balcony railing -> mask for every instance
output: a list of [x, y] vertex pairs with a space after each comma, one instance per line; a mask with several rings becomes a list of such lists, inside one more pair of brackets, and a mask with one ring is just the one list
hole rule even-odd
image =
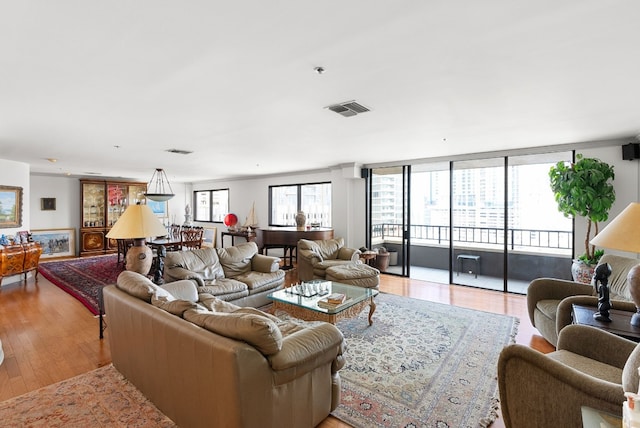
[[[572, 232], [555, 230], [523, 229], [514, 228], [507, 231], [507, 241], [511, 250], [518, 248], [542, 248], [562, 250], [572, 250]], [[451, 229], [454, 244], [472, 244], [503, 245], [505, 236], [504, 229], [494, 228], [455, 226]], [[429, 243], [448, 244], [450, 237], [450, 226], [432, 225], [411, 225], [409, 232], [411, 240], [415, 245], [419, 242]], [[403, 233], [402, 224], [382, 223], [373, 226], [373, 238], [386, 239], [402, 239]]]

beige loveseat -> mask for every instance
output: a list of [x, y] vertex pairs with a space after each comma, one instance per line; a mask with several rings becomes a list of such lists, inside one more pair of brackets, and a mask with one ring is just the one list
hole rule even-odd
[[198, 287], [198, 291], [209, 293], [225, 301], [231, 302], [239, 306], [247, 306], [258, 307], [266, 305], [271, 302], [267, 297], [271, 292], [281, 289], [284, 283], [285, 273], [279, 267], [280, 258], [259, 254], [257, 246], [253, 241], [226, 248], [206, 248], [184, 251], [168, 252], [165, 259], [164, 276], [165, 283], [187, 279], [193, 280]]
[[[594, 286], [571, 281], [549, 278], [540, 278], [531, 282], [527, 290], [527, 298], [528, 312], [532, 325], [537, 328], [543, 337], [556, 347], [559, 332], [566, 326], [572, 323], [571, 313], [573, 304], [597, 307], [598, 297]], [[629, 270], [640, 262], [639, 260], [610, 254], [606, 254], [601, 258], [600, 263], [607, 263], [611, 266], [612, 270], [608, 283], [610, 290], [610, 297], [613, 309], [635, 312], [636, 308], [632, 301], [626, 280]]]
[[326, 275], [326, 269], [335, 266], [359, 263], [359, 256], [361, 253], [358, 249], [348, 248], [344, 246], [344, 239], [340, 237], [326, 240], [310, 240], [302, 239], [297, 242], [297, 267], [299, 280], [304, 281], [315, 279], [325, 279]]
[[114, 366], [165, 414], [178, 425], [184, 427], [315, 427], [340, 403], [340, 378], [338, 372], [344, 365], [344, 340], [340, 331], [332, 324], [321, 322], [308, 323], [296, 320], [278, 318], [253, 308], [241, 308], [204, 293], [198, 294], [194, 282], [186, 280], [157, 286], [145, 277], [125, 270], [118, 278], [117, 283], [104, 288], [104, 304], [109, 325], [106, 333]]

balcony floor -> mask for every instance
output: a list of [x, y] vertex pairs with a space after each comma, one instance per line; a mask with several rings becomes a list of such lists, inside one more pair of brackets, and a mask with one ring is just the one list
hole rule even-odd
[[[503, 279], [501, 278], [479, 275], [476, 279], [474, 274], [462, 273], [458, 275], [454, 271], [454, 283], [461, 285], [493, 290], [503, 291]], [[412, 279], [420, 280], [445, 284], [449, 284], [449, 274], [447, 270], [434, 269], [417, 266], [411, 266], [410, 270]], [[509, 280], [508, 285], [508, 290], [514, 293], [525, 294], [529, 283], [528, 281], [514, 280]], [[401, 266], [389, 266], [387, 273], [401, 274]]]

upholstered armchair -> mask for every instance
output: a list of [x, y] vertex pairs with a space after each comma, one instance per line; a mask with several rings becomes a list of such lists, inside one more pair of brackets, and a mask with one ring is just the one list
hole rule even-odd
[[544, 354], [526, 346], [518, 344], [509, 345], [502, 350], [498, 363], [498, 379], [502, 416], [506, 427], [582, 427], [581, 407], [585, 406], [622, 417], [622, 404], [625, 400], [624, 392], [638, 392], [639, 380], [637, 369], [640, 365], [640, 346], [633, 342], [596, 328], [582, 325], [569, 325], [560, 332], [556, 351], [549, 354]]
[[[532, 324], [548, 342], [556, 346], [558, 339], [558, 333], [566, 326], [572, 323], [571, 314], [573, 304], [597, 307], [598, 297], [594, 286], [571, 281], [549, 278], [539, 278], [531, 282], [527, 290], [527, 297], [528, 313]], [[612, 267], [612, 272], [608, 282], [612, 307], [616, 309], [635, 312], [636, 308], [631, 299], [626, 279], [629, 270], [639, 262], [639, 260], [610, 254], [606, 254], [601, 258], [600, 264], [607, 263]]]
[[302, 281], [307, 281], [313, 279], [324, 279], [326, 275], [326, 269], [333, 266], [348, 264], [360, 263], [359, 258], [360, 252], [358, 249], [348, 248], [344, 246], [344, 239], [340, 237], [326, 240], [310, 240], [302, 239], [297, 242], [297, 258], [298, 278]]

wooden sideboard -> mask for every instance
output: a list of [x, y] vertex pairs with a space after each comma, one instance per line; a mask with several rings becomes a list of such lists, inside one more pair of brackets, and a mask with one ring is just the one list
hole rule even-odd
[[39, 258], [42, 252], [42, 248], [38, 242], [31, 242], [27, 243], [3, 246], [0, 246], [0, 285], [3, 278], [9, 276], [24, 274], [24, 280], [27, 281], [27, 273], [31, 271], [35, 271], [34, 275], [37, 282]]

